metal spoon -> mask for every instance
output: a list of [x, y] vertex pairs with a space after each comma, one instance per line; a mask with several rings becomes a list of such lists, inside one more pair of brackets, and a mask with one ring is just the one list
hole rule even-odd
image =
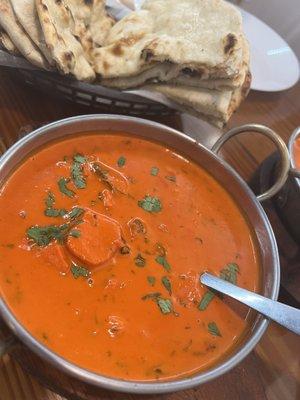
[[227, 295], [232, 298], [233, 298], [257, 311], [270, 319], [285, 327], [296, 334], [300, 335], [300, 310], [295, 308], [267, 298], [247, 290], [234, 285], [208, 273], [203, 273], [200, 278], [201, 283], [219, 292]]

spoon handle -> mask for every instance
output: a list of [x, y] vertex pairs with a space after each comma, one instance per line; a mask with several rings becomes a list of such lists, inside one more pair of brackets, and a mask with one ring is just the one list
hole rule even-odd
[[265, 316], [285, 327], [296, 334], [300, 335], [300, 310], [284, 304], [274, 301], [250, 291], [243, 289], [208, 273], [203, 273], [200, 278], [201, 283], [207, 286], [231, 297], [259, 312]]

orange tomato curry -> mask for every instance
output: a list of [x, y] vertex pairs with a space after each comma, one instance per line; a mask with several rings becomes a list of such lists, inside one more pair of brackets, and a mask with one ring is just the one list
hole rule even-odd
[[226, 190], [203, 169], [164, 146], [120, 133], [101, 132], [101, 134], [87, 133], [50, 144], [30, 157], [15, 170], [1, 190], [0, 201], [0, 280], [1, 294], [17, 318], [31, 334], [52, 350], [75, 364], [110, 377], [142, 381], [179, 378], [207, 369], [227, 354], [247, 330], [247, 321], [236, 313], [227, 303], [199, 283], [199, 275], [206, 270], [250, 290], [256, 290], [258, 285], [259, 267], [258, 256], [253, 235], [241, 212]]
[[300, 169], [300, 137], [298, 137], [295, 141], [294, 143], [293, 154], [294, 159], [296, 168], [299, 169]]

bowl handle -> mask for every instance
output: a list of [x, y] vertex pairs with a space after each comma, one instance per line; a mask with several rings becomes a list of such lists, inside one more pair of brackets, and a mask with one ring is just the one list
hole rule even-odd
[[228, 131], [218, 139], [216, 143], [213, 145], [211, 150], [216, 154], [217, 154], [223, 145], [231, 138], [239, 134], [251, 131], [260, 133], [272, 140], [276, 146], [279, 152], [281, 160], [281, 166], [279, 174], [276, 181], [273, 186], [264, 193], [256, 197], [261, 202], [269, 199], [279, 192], [279, 191], [284, 185], [288, 177], [289, 172], [290, 168], [290, 164], [289, 153], [286, 145], [282, 138], [271, 129], [263, 125], [255, 124], [246, 124], [241, 126], [236, 127]]

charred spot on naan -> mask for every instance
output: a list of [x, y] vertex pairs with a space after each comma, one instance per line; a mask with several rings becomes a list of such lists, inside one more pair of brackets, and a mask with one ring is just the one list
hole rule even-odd
[[107, 71], [110, 69], [111, 65], [105, 60], [103, 62], [103, 68], [106, 72]]
[[63, 54], [63, 58], [66, 63], [69, 67], [70, 69], [71, 67], [75, 61], [75, 57], [73, 53], [74, 52], [68, 51], [70, 52], [64, 52]]
[[140, 34], [138, 35], [134, 35], [124, 38], [121, 39], [113, 45], [111, 49], [111, 53], [116, 56], [122, 56], [126, 47], [132, 47], [144, 37], [144, 34]]
[[124, 50], [122, 49], [122, 45], [121, 43], [117, 43], [113, 45], [111, 49], [111, 53], [116, 56], [122, 56], [124, 54]]
[[231, 54], [234, 48], [237, 43], [237, 39], [235, 35], [230, 33], [226, 36], [225, 40], [224, 49], [224, 53], [227, 54]]
[[191, 77], [196, 77], [201, 78], [205, 72], [204, 69], [198, 68], [196, 69], [188, 67], [184, 67], [181, 71], [184, 75], [187, 75]]

